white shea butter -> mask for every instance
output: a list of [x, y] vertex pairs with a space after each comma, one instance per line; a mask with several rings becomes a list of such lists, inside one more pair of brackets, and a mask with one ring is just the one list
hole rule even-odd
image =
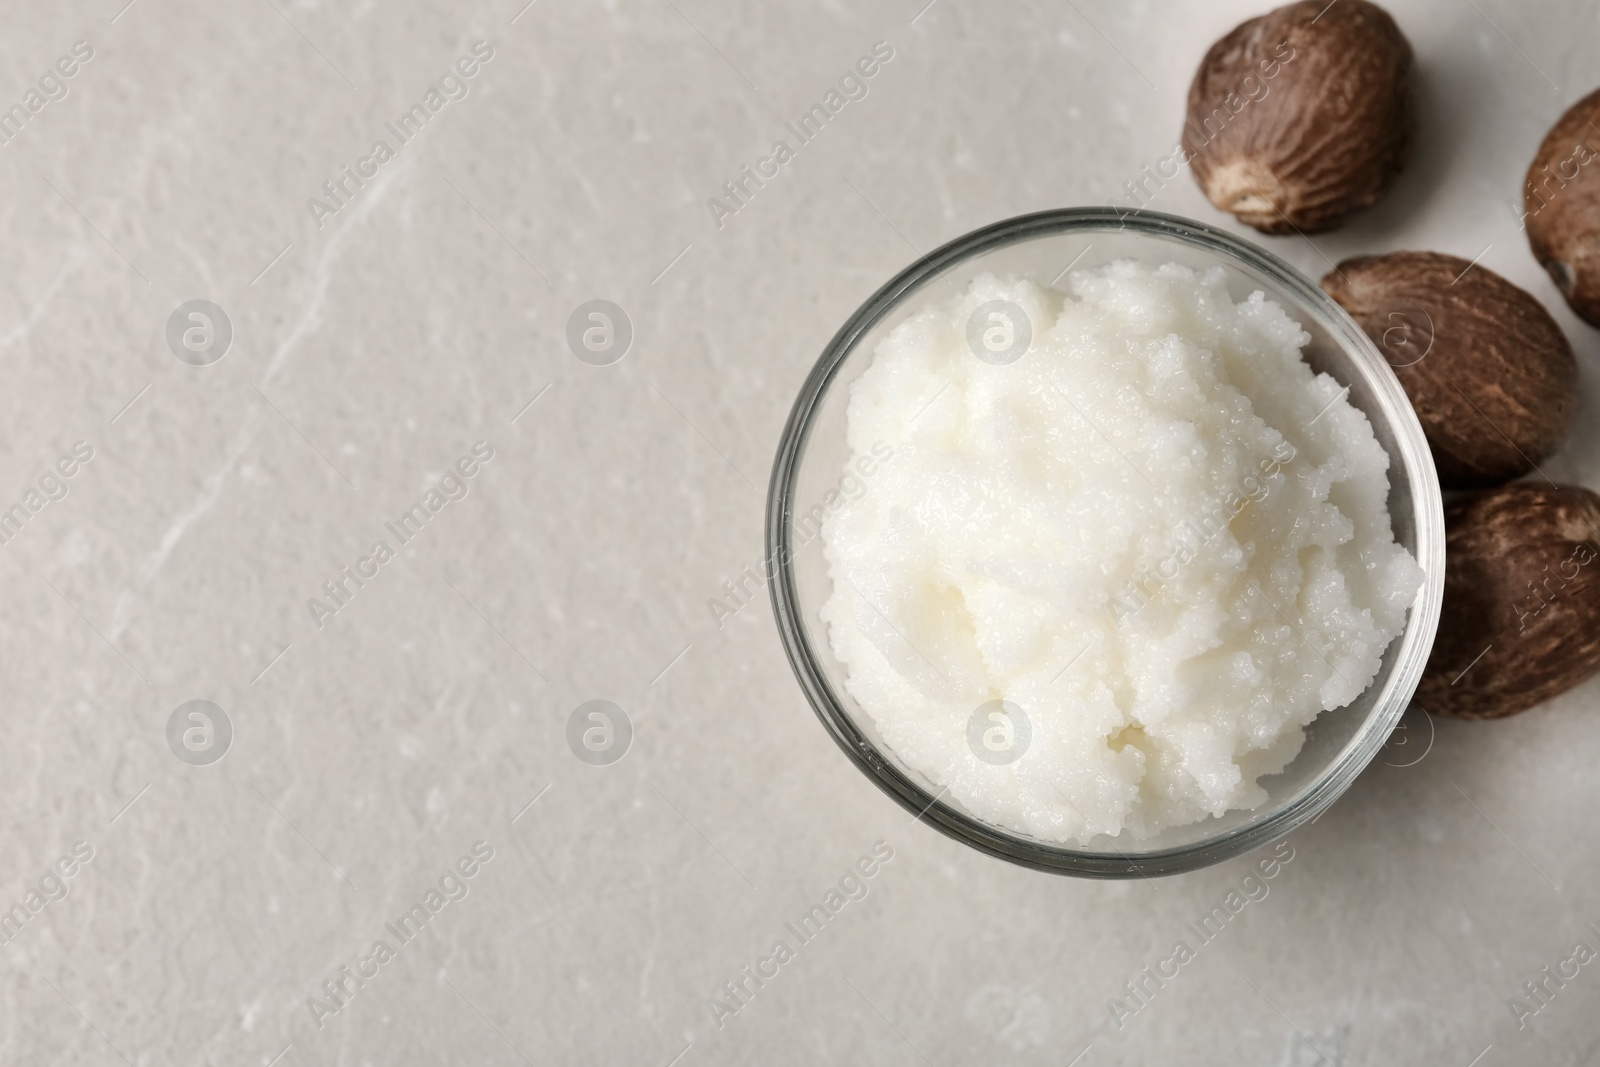
[[[867, 493], [827, 518], [821, 532], [833, 585], [821, 615], [852, 694], [896, 754], [980, 818], [1042, 839], [1069, 843], [1126, 832], [1135, 840], [1267, 799], [1257, 780], [1289, 765], [1318, 713], [1347, 705], [1370, 685], [1422, 582], [1420, 566], [1394, 539], [1387, 507], [1389, 457], [1334, 379], [1314, 373], [1300, 355], [1309, 335], [1260, 291], [1235, 304], [1221, 271], [1123, 261], [1069, 275], [1065, 293], [983, 275], [957, 297], [920, 309], [881, 342], [847, 402], [850, 463], [892, 444]], [[1024, 310], [1033, 335], [1027, 354], [1005, 366], [978, 359], [968, 341], [968, 321], [980, 306], [1000, 299]], [[1027, 723], [991, 713], [999, 700], [1021, 711]]]

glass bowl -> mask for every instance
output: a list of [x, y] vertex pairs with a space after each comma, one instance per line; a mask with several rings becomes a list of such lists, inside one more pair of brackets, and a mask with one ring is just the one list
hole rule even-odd
[[[948, 243], [918, 260], [877, 291], [835, 334], [800, 390], [779, 445], [770, 483], [766, 525], [771, 595], [784, 648], [802, 689], [829, 733], [855, 764], [900, 805], [957, 840], [989, 854], [1040, 870], [1089, 877], [1133, 877], [1174, 873], [1208, 866], [1271, 842], [1323, 812], [1379, 751], [1404, 714], [1427, 659], [1439, 620], [1444, 570], [1442, 495], [1419, 422], [1390, 366], [1367, 336], [1329, 296], [1288, 264], [1248, 242], [1191, 220], [1153, 213], [1124, 214], [1100, 207], [1044, 211], [996, 223]], [[981, 272], [1029, 278], [1047, 287], [1067, 271], [1127, 257], [1154, 264], [1173, 261], [1199, 269], [1221, 265], [1235, 302], [1258, 290], [1282, 306], [1313, 338], [1303, 352], [1309, 364], [1348, 387], [1351, 404], [1365, 413], [1391, 461], [1389, 507], [1396, 539], [1416, 557], [1425, 575], [1402, 634], [1389, 645], [1375, 680], [1351, 705], [1322, 713], [1307, 727], [1304, 747], [1283, 772], [1259, 780], [1269, 798], [1254, 810], [1236, 810], [1135, 842], [1127, 832], [1076, 846], [1040, 839], [977, 818], [883, 743], [872, 718], [850, 697], [818, 611], [833, 589], [820, 537], [796, 538], [796, 521], [838, 486], [849, 455], [845, 431], [849, 385], [865, 370], [877, 345], [896, 325], [927, 303], [956, 294]]]

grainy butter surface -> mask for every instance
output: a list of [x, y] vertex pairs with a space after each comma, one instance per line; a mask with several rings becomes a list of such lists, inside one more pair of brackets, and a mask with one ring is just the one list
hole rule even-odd
[[[1301, 749], [1304, 727], [1321, 712], [1348, 704], [1370, 684], [1422, 581], [1421, 568], [1394, 539], [1387, 507], [1389, 457], [1334, 379], [1313, 373], [1300, 354], [1309, 339], [1298, 323], [1258, 292], [1235, 304], [1220, 272], [1125, 261], [1067, 276], [1064, 292], [982, 275], [957, 297], [924, 307], [886, 337], [850, 393], [847, 424], [852, 459], [887, 441], [895, 449], [866, 494], [827, 519], [822, 532], [834, 588], [822, 611], [833, 650], [849, 672], [847, 686], [897, 754], [982, 819], [1063, 843], [1127, 831], [1135, 839], [1265, 800], [1257, 779], [1283, 769]], [[968, 332], [973, 312], [996, 300], [1023, 310], [1033, 337], [1025, 356], [1001, 366], [977, 357]]]

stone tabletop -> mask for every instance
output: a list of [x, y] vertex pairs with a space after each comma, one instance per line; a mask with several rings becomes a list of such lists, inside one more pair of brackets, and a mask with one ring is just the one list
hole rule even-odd
[[[815, 719], [785, 663], [766, 596], [729, 590], [761, 557], [766, 476], [790, 402], [828, 337], [870, 292], [921, 253], [989, 221], [1048, 207], [1109, 203], [1176, 143], [1189, 79], [1208, 42], [1266, 6], [1250, 2], [534, 0], [480, 2], [12, 0], [1, 21], [0, 166], [6, 221], [0, 256], [0, 505], [26, 515], [0, 546], [0, 905], [22, 917], [0, 931], [0, 1064], [170, 1065], [563, 1064], [712, 1065], [1591, 1064], [1600, 1053], [1597, 866], [1593, 817], [1600, 681], [1502, 723], [1431, 722], [1419, 712], [1336, 806], [1277, 846], [1188, 876], [1106, 883], [1046, 876], [979, 855], [913, 820], [849, 765]], [[1350, 254], [1424, 248], [1475, 259], [1543, 298], [1575, 344], [1584, 375], [1578, 424], [1547, 474], [1600, 488], [1600, 334], [1572, 316], [1530, 255], [1513, 205], [1535, 147], [1562, 109], [1600, 84], [1600, 11], [1580, 0], [1391, 0], [1420, 60], [1418, 151], [1389, 197], [1335, 234], [1257, 239], [1315, 278]], [[1180, 173], [1148, 205], [1244, 234]], [[788, 126], [821, 101], [832, 118], [803, 140]], [[816, 905], [838, 902], [825, 925], [790, 931]], [[1219, 905], [1230, 921], [1190, 932]]]

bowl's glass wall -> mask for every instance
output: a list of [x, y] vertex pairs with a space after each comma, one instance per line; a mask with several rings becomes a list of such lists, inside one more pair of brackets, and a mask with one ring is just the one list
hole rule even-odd
[[[820, 538], [804, 517], [837, 487], [848, 455], [845, 430], [850, 384], [864, 372], [878, 343], [900, 322], [930, 301], [948, 298], [982, 272], [1023, 277], [1048, 285], [1068, 268], [1087, 269], [1120, 258], [1224, 268], [1235, 301], [1259, 289], [1297, 318], [1313, 339], [1304, 353], [1311, 365], [1349, 387], [1351, 403], [1365, 413], [1391, 459], [1389, 504], [1396, 538], [1418, 558], [1429, 575], [1405, 633], [1390, 645], [1377, 678], [1351, 706], [1321, 714], [1308, 729], [1304, 749], [1284, 772], [1261, 780], [1271, 799], [1255, 811], [1236, 811], [1132, 843], [1126, 834], [1069, 848], [986, 825], [982, 847], [1007, 854], [1014, 843], [1022, 854], [1007, 857], [1068, 870], [1077, 866], [1074, 856], [1090, 861], [1084, 873], [1113, 874], [1141, 859], [1140, 871], [1179, 869], [1220, 858], [1231, 849], [1211, 847], [1224, 838], [1249, 848], [1270, 838], [1249, 831], [1271, 821], [1274, 837], [1323, 809], [1373, 755], [1403, 714], [1432, 640], [1442, 579], [1442, 521], [1435, 475], [1416, 420], [1391, 372], [1359, 329], [1304, 278], [1266, 256], [1255, 262], [1216, 242], [1233, 240], [1177, 220], [1156, 220], [1139, 228], [1090, 213], [1061, 212], [1061, 224], [1011, 236], [940, 262], [936, 251], [920, 275], [914, 267], [884, 289], [836, 339], [796, 407], [790, 463], [781, 451], [773, 491], [784, 498], [770, 516], [787, 528], [768, 530], [784, 589], [774, 592], [792, 656], [814, 703], [841, 743], [903, 803], [932, 803], [941, 790], [882, 744], [871, 718], [850, 696], [818, 612], [832, 590]], [[947, 796], [934, 803], [940, 827], [962, 838], [979, 822]], [[929, 382], [930, 398], [941, 383]]]

